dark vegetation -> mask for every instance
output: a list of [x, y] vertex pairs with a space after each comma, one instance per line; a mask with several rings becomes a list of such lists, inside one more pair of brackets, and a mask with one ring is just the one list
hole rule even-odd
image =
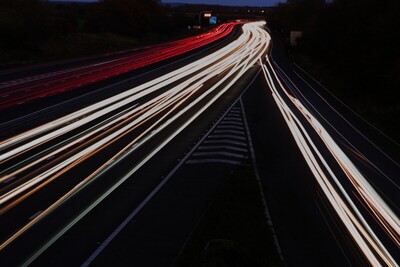
[[220, 189], [215, 199], [206, 213], [178, 258], [175, 265], [178, 267], [182, 266], [218, 266], [235, 267], [282, 266], [273, 243], [272, 235], [267, 223], [260, 195], [260, 188], [252, 169], [248, 167], [241, 167], [233, 171], [233, 172]]
[[238, 19], [247, 20], [264, 20], [269, 15], [273, 8], [269, 7], [245, 7], [247, 6], [240, 7], [230, 6], [210, 5], [202, 4], [198, 5], [184, 4], [183, 5], [179, 5], [173, 8], [173, 12], [180, 14], [185, 14], [191, 18], [193, 18], [198, 22], [198, 16], [200, 11], [212, 11], [213, 16], [216, 16], [220, 22], [225, 22]]
[[159, 0], [105, 0], [95, 3], [52, 2], [40, 0], [1, 0], [0, 5], [0, 63], [2, 68], [17, 64], [25, 64], [40, 61], [92, 54], [129, 48], [140, 45], [163, 42], [175, 38], [188, 35], [187, 28], [188, 19], [183, 15], [170, 14], [168, 9], [163, 7]]
[[[127, 49], [137, 46], [159, 43], [194, 35], [199, 33], [195, 30], [189, 30], [188, 26], [198, 24], [200, 11], [211, 10], [221, 23], [235, 18], [264, 18], [270, 8], [230, 7], [201, 5], [164, 5], [158, 0], [100, 0], [94, 3], [62, 2], [55, 2], [44, 0], [0, 0], [0, 69], [39, 62]], [[203, 26], [202, 31], [208, 28]]]
[[269, 22], [271, 28], [282, 35], [284, 39], [288, 38], [290, 30], [303, 31], [303, 37], [299, 42], [298, 46], [289, 50], [296, 61], [329, 88], [338, 97], [373, 124], [398, 142], [400, 141], [400, 92], [400, 50], [398, 29], [400, 29], [400, 0], [334, 0], [330, 1], [318, 0], [289, 0], [284, 4], [279, 4], [271, 15]]

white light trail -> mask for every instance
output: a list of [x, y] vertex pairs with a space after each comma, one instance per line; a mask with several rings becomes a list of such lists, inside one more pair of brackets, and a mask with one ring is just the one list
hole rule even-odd
[[[261, 27], [264, 23], [258, 22], [243, 25], [243, 33], [239, 38], [223, 48], [199, 60], [156, 79], [53, 121], [11, 138], [0, 143], [0, 151], [4, 151], [0, 158], [0, 163], [4, 164], [11, 160], [22, 160], [1, 172], [0, 181], [5, 181], [11, 176], [16, 176], [32, 169], [32, 175], [26, 175], [17, 179], [25, 182], [10, 187], [6, 192], [0, 191], [0, 213], [4, 213], [49, 183], [96, 154], [108, 146], [135, 130], [140, 126], [147, 126], [135, 135], [128, 144], [112, 157], [98, 167], [92, 174], [85, 178], [57, 201], [0, 245], [0, 251], [24, 232], [70, 197], [91, 182], [99, 178], [125, 158], [136, 151], [139, 147], [187, 114], [192, 114], [185, 121], [181, 122], [179, 128], [165, 139], [154, 151], [158, 151], [175, 136], [184, 129], [228, 90], [249, 68], [253, 66], [266, 51], [271, 39]], [[34, 166], [43, 164], [45, 160], [48, 167], [44, 171], [40, 169], [36, 170]], [[71, 136], [67, 135], [74, 130], [83, 130], [78, 134]], [[47, 142], [59, 140], [56, 144], [48, 148]], [[27, 151], [33, 151], [35, 155], [24, 158]], [[85, 129], [86, 123], [96, 123], [92, 127]], [[149, 98], [149, 94], [159, 94], [154, 97]], [[80, 149], [74, 149], [78, 144]], [[143, 161], [134, 170], [141, 166]]]
[[[398, 265], [367, 222], [354, 203], [340, 182], [339, 179], [325, 159], [307, 130], [305, 126], [297, 116], [291, 106], [295, 107], [314, 130], [338, 164], [353, 186], [355, 191], [359, 193], [360, 199], [370, 208], [370, 212], [375, 215], [375, 219], [380, 222], [382, 227], [392, 239], [398, 247], [399, 246], [400, 226], [400, 222], [397, 216], [383, 200], [344, 152], [340, 148], [326, 130], [319, 122], [298, 99], [291, 95], [282, 83], [278, 75], [267, 57], [267, 62], [268, 66], [263, 65], [264, 76], [271, 90], [273, 97], [281, 112], [303, 156], [325, 195], [355, 242], [372, 266], [382, 266], [382, 264], [389, 266], [398, 266]], [[274, 77], [279, 86], [275, 86]], [[335, 188], [339, 188], [339, 193]], [[330, 183], [333, 179], [334, 184]]]

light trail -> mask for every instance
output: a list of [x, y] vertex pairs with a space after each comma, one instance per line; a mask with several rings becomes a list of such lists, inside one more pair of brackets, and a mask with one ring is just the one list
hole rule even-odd
[[[20, 147], [12, 152], [5, 153], [0, 156], [0, 163], [11, 156], [15, 155], [21, 151], [25, 151], [28, 147], [32, 147], [44, 140], [56, 137], [60, 134], [70, 131], [90, 121], [89, 120], [79, 121], [79, 119], [85, 116], [88, 116], [93, 113], [108, 107], [109, 109], [114, 110], [127, 103], [129, 103], [154, 92], [189, 75], [197, 72], [208, 65], [211, 65], [218, 61], [229, 53], [228, 51], [234, 47], [236, 43], [231, 43], [223, 49], [217, 51], [197, 62], [192, 63], [187, 66], [171, 72], [163, 76], [127, 91], [83, 109], [61, 118], [38, 127], [22, 134], [16, 136], [4, 141], [0, 142], [0, 151], [26, 140], [52, 130], [64, 124], [72, 124], [66, 126], [61, 130], [55, 133], [52, 133], [41, 139], [33, 141], [28, 145]], [[101, 112], [91, 116], [90, 119], [95, 119], [105, 114], [105, 111]], [[240, 38], [243, 40], [247, 37], [241, 36]], [[120, 102], [126, 98], [127, 98], [125, 102]], [[109, 105], [114, 104], [113, 107]]]
[[27, 77], [13, 81], [8, 81], [4, 83], [0, 83], [1, 92], [0, 93], [0, 109], [2, 109], [16, 105], [21, 102], [26, 103], [41, 97], [54, 95], [66, 91], [75, 89], [94, 82], [99, 81], [165, 60], [189, 52], [218, 40], [227, 36], [233, 31], [234, 27], [241, 23], [225, 23], [206, 33], [180, 40], [164, 44], [152, 46], [137, 50], [133, 50], [129, 55], [124, 54], [114, 59], [97, 62], [85, 66], [81, 66], [39, 75], [31, 77]]
[[[263, 65], [264, 76], [271, 90], [273, 97], [295, 140], [304, 158], [329, 202], [364, 256], [372, 266], [399, 266], [376, 234], [351, 198], [351, 194], [358, 193], [358, 200], [363, 202], [365, 207], [369, 208], [369, 212], [398, 248], [400, 248], [400, 220], [363, 175], [313, 114], [303, 105], [299, 99], [288, 92], [267, 56], [267, 65]], [[342, 173], [336, 174], [325, 158], [306, 128], [311, 126], [326, 149], [329, 151], [337, 165], [341, 168]], [[349, 192], [345, 189], [340, 180], [345, 175], [353, 187]], [[307, 124], [302, 123], [302, 119], [295, 114], [300, 113]]]
[[[216, 101], [250, 68], [265, 54], [271, 39], [261, 27], [264, 23], [258, 22], [243, 25], [243, 33], [239, 38], [223, 48], [191, 64], [107, 99], [8, 139], [0, 143], [0, 161], [3, 166], [9, 165], [1, 171], [0, 181], [5, 181], [13, 177], [18, 177], [0, 191], [0, 213], [3, 214], [15, 207], [56, 179], [66, 176], [71, 169], [83, 164], [90, 158], [94, 157], [107, 147], [129, 136], [127, 144], [114, 155], [107, 160], [99, 163], [98, 167], [88, 177], [83, 177], [79, 183], [66, 191], [61, 197], [30, 222], [17, 230], [0, 245], [1, 251], [31, 227], [89, 184], [101, 177], [144, 144], [173, 125], [177, 125], [176, 130], [170, 134], [149, 154], [153, 155], [183, 130]], [[125, 176], [117, 180], [110, 188], [109, 194], [129, 177]], [[132, 169], [130, 176], [151, 157], [147, 156]], [[77, 215], [81, 219], [89, 210]], [[80, 132], [71, 135], [75, 130]], [[88, 124], [93, 126], [84, 128]], [[105, 195], [98, 199], [105, 199]], [[67, 231], [63, 229], [59, 233]]]

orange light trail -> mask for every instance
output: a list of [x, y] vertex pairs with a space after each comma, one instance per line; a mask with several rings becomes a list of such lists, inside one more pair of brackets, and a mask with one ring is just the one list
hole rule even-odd
[[[69, 189], [35, 218], [17, 230], [0, 245], [1, 251], [35, 224], [89, 184], [101, 177], [144, 144], [172, 125], [185, 118], [184, 122], [179, 122], [177, 129], [170, 133], [142, 160], [126, 175], [117, 179], [107, 192], [100, 197], [89, 207], [71, 221], [75, 223], [106, 197], [171, 140], [189, 125], [230, 89], [232, 85], [266, 53], [270, 39], [261, 27], [265, 23], [257, 22], [242, 25], [243, 31], [239, 38], [222, 48], [205, 57], [153, 80], [135, 87], [109, 98], [0, 142], [0, 164], [8, 166], [0, 171], [0, 181], [4, 182], [13, 177], [18, 177], [0, 191], [0, 212], [3, 214], [20, 204], [27, 201], [32, 194], [38, 193], [54, 180], [66, 177], [69, 171], [85, 162], [109, 146], [129, 136], [127, 144], [112, 156], [99, 164], [97, 168], [88, 176], [82, 178], [80, 182]], [[61, 229], [57, 238], [73, 226], [69, 223], [66, 228]], [[47, 242], [38, 253], [48, 247]]]

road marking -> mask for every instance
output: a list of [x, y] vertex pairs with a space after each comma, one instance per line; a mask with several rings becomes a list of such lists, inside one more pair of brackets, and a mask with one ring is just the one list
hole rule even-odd
[[238, 158], [244, 158], [248, 157], [246, 155], [234, 153], [221, 151], [213, 151], [209, 152], [197, 152], [192, 155], [196, 157], [203, 156], [226, 156]]
[[218, 146], [201, 146], [197, 149], [201, 150], [218, 149], [226, 149], [238, 151], [243, 152], [248, 152], [248, 150], [243, 148], [241, 148], [225, 145], [220, 145]]
[[231, 121], [227, 122], [229, 121], [224, 121], [219, 124], [224, 125], [233, 125], [242, 126], [244, 125], [240, 122]]
[[230, 126], [219, 125], [217, 128], [218, 129], [227, 129], [240, 130], [244, 130], [244, 128], [242, 127], [232, 125]]
[[6, 180], [2, 182], [5, 184], [6, 184], [10, 182], [16, 178], [16, 176], [14, 176], [9, 178]]
[[240, 99], [240, 103], [242, 110], [243, 114], [243, 118], [244, 124], [248, 138], [248, 143], [252, 160], [252, 165], [254, 172], [257, 181], [262, 202], [262, 204], [264, 208], [264, 213], [267, 220], [267, 223], [273, 236], [274, 244], [278, 254], [281, 261], [284, 265], [285, 261], [283, 255], [278, 239], [272, 220], [267, 204], [260, 177], [257, 164], [256, 162], [256, 158], [253, 146], [249, 128], [248, 125], [245, 111], [242, 99], [242, 96]]
[[[221, 117], [210, 129], [194, 146], [184, 157], [171, 171], [162, 181], [140, 204], [129, 216], [132, 220], [137, 214], [154, 196], [164, 185], [175, 173], [187, 160], [191, 155], [203, 142], [207, 142], [206, 137], [207, 139], [207, 134], [211, 133], [222, 120], [227, 113], [231, 110], [229, 108]], [[82, 265], [82, 267], [86, 267], [90, 265], [95, 258], [104, 250], [105, 246], [101, 246], [94, 251], [88, 259]], [[261, 70], [260, 69], [244, 90], [244, 92], [253, 84], [255, 80], [258, 76]], [[27, 261], [24, 265], [28, 265], [34, 260], [36, 255], [34, 255], [31, 259]], [[152, 153], [153, 155], [150, 155], [146, 158], [151, 158], [155, 154], [159, 151], [154, 151]], [[118, 187], [125, 179], [123, 179], [113, 187]], [[114, 231], [112, 235], [111, 240], [118, 234]], [[235, 105], [239, 101], [236, 100], [231, 107]], [[132, 172], [141, 167], [141, 165], [131, 171]], [[126, 176], [127, 177], [131, 175], [129, 172]], [[174, 134], [173, 137], [171, 135], [170, 139], [176, 136]], [[169, 143], [169, 140], [166, 140], [165, 143]], [[36, 253], [41, 255], [41, 252]], [[81, 215], [82, 218], [85, 215]]]
[[186, 164], [196, 164], [213, 163], [223, 163], [235, 165], [245, 165], [240, 161], [229, 160], [223, 159], [196, 159], [198, 160], [193, 159], [191, 160], [186, 161]]
[[245, 136], [245, 133], [241, 131], [233, 130], [216, 130], [212, 133], [225, 133], [236, 134], [241, 136]]
[[247, 144], [246, 143], [232, 140], [225, 139], [223, 140], [207, 140], [203, 142], [206, 143], [224, 143], [238, 145], [247, 147]]
[[35, 218], [40, 214], [42, 213], [42, 210], [40, 210], [38, 211], [30, 217], [29, 216], [29, 220], [33, 220]]
[[241, 122], [242, 121], [241, 118], [229, 117], [228, 117], [223, 120], [228, 122], [232, 121], [239, 122], [240, 121]]
[[241, 113], [239, 112], [236, 113], [230, 112], [230, 114], [228, 114], [227, 118], [241, 118]]
[[244, 137], [234, 135], [224, 134], [226, 135], [222, 134], [212, 134], [214, 135], [210, 135], [207, 137], [214, 139], [224, 138], [228, 138], [237, 139], [245, 141], [247, 139]]

